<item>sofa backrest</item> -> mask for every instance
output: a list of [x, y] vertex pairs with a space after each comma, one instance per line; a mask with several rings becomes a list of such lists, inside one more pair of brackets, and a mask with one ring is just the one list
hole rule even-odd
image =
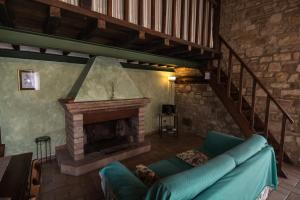
[[252, 136], [244, 142], [231, 149], [226, 152], [225, 153], [231, 156], [235, 161], [236, 165], [239, 165], [244, 162], [267, 146], [267, 142], [265, 138], [262, 136], [258, 135], [254, 135]]
[[205, 140], [200, 150], [205, 153], [212, 157], [214, 157], [223, 153], [244, 142], [244, 140], [240, 138], [235, 137], [231, 135], [226, 134], [215, 131], [209, 131]]
[[191, 169], [178, 174], [173, 175], [162, 179], [153, 185], [149, 190], [144, 200], [173, 200], [192, 199], [196, 197], [200, 193], [207, 188], [212, 185], [226, 174], [235, 168], [235, 161], [230, 156], [226, 155], [220, 155], [207, 162], [206, 164]]

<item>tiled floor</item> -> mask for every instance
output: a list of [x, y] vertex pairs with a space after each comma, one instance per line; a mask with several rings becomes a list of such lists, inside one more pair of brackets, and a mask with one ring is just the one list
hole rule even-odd
[[[43, 165], [41, 192], [41, 200], [70, 200], [68, 199], [76, 200], [100, 200], [104, 198], [100, 186], [100, 179], [97, 171], [94, 171], [85, 175], [77, 177], [60, 174], [58, 166], [54, 160], [53, 162]], [[136, 165], [141, 163], [146, 165], [168, 157], [176, 153], [191, 149], [201, 145], [201, 138], [193, 135], [181, 135], [177, 138], [164, 136], [166, 137], [161, 138], [157, 135], [153, 135], [147, 138], [151, 141], [152, 146], [152, 150], [149, 152], [123, 161], [121, 162], [131, 169], [133, 169]], [[280, 183], [278, 191], [273, 191], [268, 199], [269, 200], [300, 200], [300, 169], [290, 166], [285, 165], [284, 167], [289, 177], [288, 179], [279, 179]]]

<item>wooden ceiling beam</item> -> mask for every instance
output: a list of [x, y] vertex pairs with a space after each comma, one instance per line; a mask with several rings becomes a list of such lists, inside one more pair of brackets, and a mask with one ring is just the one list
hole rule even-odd
[[192, 47], [189, 45], [182, 45], [180, 46], [179, 46], [169, 51], [166, 55], [170, 56], [174, 56], [182, 54], [188, 53], [192, 51]]
[[144, 31], [138, 31], [138, 33], [136, 33], [131, 36], [130, 35], [128, 39], [127, 37], [127, 40], [121, 44], [119, 44], [117, 45], [123, 48], [129, 48], [131, 45], [140, 41], [145, 41], [146, 39], [146, 35]]
[[77, 37], [77, 39], [87, 40], [91, 38], [93, 36], [102, 31], [106, 29], [106, 21], [102, 19], [96, 19], [98, 20], [94, 20], [89, 24], [88, 24], [86, 28], [81, 31]]
[[158, 50], [170, 47], [171, 43], [170, 45], [170, 40], [165, 38], [161, 38], [154, 40], [148, 45], [144, 45], [143, 48], [139, 49], [142, 51], [150, 53], [150, 52], [154, 52]]
[[51, 6], [49, 8], [49, 15], [45, 24], [44, 29], [44, 33], [49, 34], [55, 34], [61, 23], [61, 9], [57, 7]]

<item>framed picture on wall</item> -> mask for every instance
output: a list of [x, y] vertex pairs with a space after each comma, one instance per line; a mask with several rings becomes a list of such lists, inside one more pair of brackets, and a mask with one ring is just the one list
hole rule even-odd
[[40, 84], [39, 73], [32, 70], [18, 70], [19, 86], [19, 90], [39, 90], [40, 88]]

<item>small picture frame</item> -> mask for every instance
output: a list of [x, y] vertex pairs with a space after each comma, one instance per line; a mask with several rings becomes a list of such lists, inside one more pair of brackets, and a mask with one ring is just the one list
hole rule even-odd
[[18, 70], [19, 86], [19, 90], [39, 90], [40, 88], [40, 82], [39, 73], [32, 70]]

